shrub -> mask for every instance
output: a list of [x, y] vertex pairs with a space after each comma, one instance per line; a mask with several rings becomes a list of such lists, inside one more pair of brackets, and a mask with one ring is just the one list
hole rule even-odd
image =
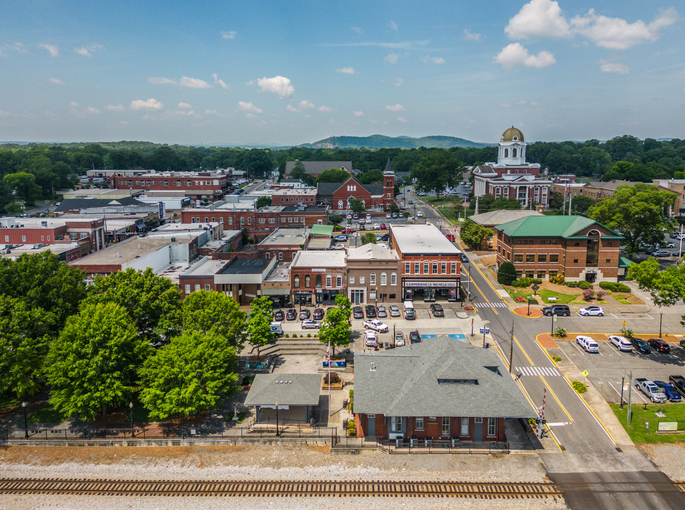
[[632, 338], [633, 338], [633, 330], [625, 327], [622, 327], [620, 331], [621, 335], [629, 339]]
[[532, 283], [530, 278], [526, 277], [522, 277], [512, 282], [511, 285], [518, 288], [524, 288], [530, 286]]
[[505, 262], [500, 265], [497, 275], [497, 280], [500, 284], [505, 285], [510, 285], [516, 278], [516, 272], [514, 264], [510, 262]]
[[307, 334], [307, 338], [311, 338], [311, 334]]
[[252, 375], [243, 377], [242, 384], [244, 386], [251, 385], [254, 380], [254, 376], [250, 376]]
[[554, 362], [558, 362], [562, 361], [562, 358], [558, 356], [553, 356], [552, 359]]
[[614, 292], [623, 292], [627, 293], [631, 292], [631, 288], [625, 284], [614, 282], [603, 281], [599, 283], [600, 288]]
[[532, 284], [538, 284], [538, 285], [542, 284], [542, 279], [538, 278], [532, 278], [531, 281]]
[[348, 421], [347, 428], [348, 436], [355, 436], [356, 434], [355, 423], [353, 419], [352, 419]]
[[592, 288], [594, 286], [589, 282], [585, 281], [581, 281], [578, 283], [578, 287], [584, 290]]
[[554, 335], [556, 337], [562, 339], [567, 337], [567, 331], [566, 329], [562, 327], [559, 327], [555, 330]]
[[[329, 372], [331, 373], [327, 373], [324, 377], [324, 380], [325, 384], [329, 385], [330, 384], [334, 384], [340, 382], [340, 378], [338, 374], [335, 372]], [[329, 375], [330, 377], [330, 383], [329, 380]]]
[[569, 281], [570, 282], [565, 282], [564, 285], [570, 288], [577, 288], [579, 284], [579, 282]]
[[607, 293], [606, 291], [600, 290], [596, 292], [597, 299], [601, 300]]
[[585, 393], [587, 390], [587, 386], [581, 382], [579, 381], [573, 381], [572, 384], [573, 388], [580, 394]]
[[350, 399], [352, 399], [354, 396], [354, 390], [352, 389], [350, 389], [348, 394]]
[[285, 333], [284, 338], [289, 338], [289, 336], [290, 335], [286, 334]]
[[585, 301], [589, 301], [595, 298], [595, 293], [593, 289], [585, 289], [583, 293], [583, 298]]
[[564, 275], [562, 274], [556, 274], [558, 275], [551, 276], [549, 279], [550, 282], [556, 284], [563, 284], [565, 280]]

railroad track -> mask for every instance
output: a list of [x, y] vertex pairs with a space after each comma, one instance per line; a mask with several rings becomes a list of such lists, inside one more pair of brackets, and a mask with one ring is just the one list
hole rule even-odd
[[467, 497], [486, 499], [515, 499], [542, 498], [562, 496], [557, 486], [551, 483], [487, 483], [465, 482], [341, 482], [267, 481], [151, 481], [129, 480], [125, 481], [61, 479], [0, 479], [0, 494], [43, 494], [66, 495], [131, 496], [215, 496], [250, 497], [438, 497], [442, 498]]

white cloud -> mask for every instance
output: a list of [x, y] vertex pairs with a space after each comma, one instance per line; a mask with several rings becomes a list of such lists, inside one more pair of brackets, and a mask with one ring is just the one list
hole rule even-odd
[[218, 78], [218, 74], [217, 73], [213, 73], [212, 76], [214, 78], [215, 82], [215, 84], [217, 84], [226, 90], [230, 90], [230, 86], [228, 85], [222, 80]]
[[292, 96], [295, 92], [295, 90], [291, 83], [290, 79], [284, 77], [279, 75], [272, 78], [267, 78], [265, 77], [257, 80], [257, 84], [262, 92], [272, 92], [277, 94], [282, 99]]
[[476, 41], [476, 42], [480, 40], [482, 36], [480, 33], [476, 33], [472, 32], [468, 29], [464, 29], [463, 32], [463, 38], [467, 40]]
[[70, 102], [70, 107], [75, 108], [79, 107], [78, 106], [78, 103], [74, 101]]
[[104, 109], [110, 111], [119, 111], [117, 112], [125, 111], [126, 109], [123, 105], [119, 104], [117, 105], [113, 105], [112, 104], [105, 106]]
[[220, 32], [223, 39], [235, 39], [237, 32], [235, 31], [222, 31]]
[[359, 111], [355, 110], [353, 113], [354, 117], [363, 117], [364, 115], [363, 111]]
[[526, 67], [543, 68], [555, 63], [556, 61], [553, 55], [546, 51], [542, 51], [535, 55], [530, 55], [527, 49], [523, 47], [520, 43], [512, 43], [507, 46], [493, 59], [495, 63], [500, 64], [505, 69], [511, 69], [517, 67]]
[[247, 102], [239, 101], [238, 106], [239, 110], [260, 114], [264, 111], [263, 110], [257, 107], [251, 102]]
[[574, 17], [571, 21], [574, 32], [586, 37], [600, 47], [619, 50], [627, 49], [639, 43], [656, 41], [658, 37], [657, 31], [678, 21], [678, 13], [671, 7], [659, 14], [649, 25], [640, 20], [630, 24], [626, 20], [597, 15], [593, 9], [589, 10], [587, 15]]
[[154, 98], [151, 98], [147, 100], [135, 100], [130, 103], [129, 108], [133, 110], [160, 110], [163, 108], [163, 104]]
[[150, 120], [155, 120], [157, 119], [153, 116], [149, 114], [145, 114], [142, 118], [142, 119], [147, 121]]
[[358, 27], [350, 27], [352, 28], [350, 29], [359, 34], [363, 34], [364, 32], [362, 28]]
[[192, 106], [188, 103], [184, 102], [180, 102], [177, 106], [181, 109], [190, 110], [192, 109]]
[[191, 78], [183, 76], [179, 82], [179, 85], [183, 87], [203, 89], [208, 88], [212, 88], [212, 85], [203, 80], [199, 79]]
[[499, 106], [502, 108], [511, 108], [512, 105], [511, 104], [503, 103], [499, 103]]
[[90, 114], [99, 114], [100, 112], [99, 110], [93, 107], [89, 106], [84, 110], [84, 112]]
[[395, 80], [394, 85], [397, 86], [402, 86], [404, 84], [404, 80], [402, 78], [398, 77]]
[[178, 110], [171, 112], [174, 114], [180, 116], [196, 116], [196, 114], [192, 109], [190, 110]]
[[48, 80], [54, 84], [60, 85], [64, 85], [65, 83], [61, 80], [57, 78], [49, 78]]
[[251, 113], [247, 113], [246, 116], [246, 118], [257, 118], [257, 116], [255, 114]]
[[10, 112], [6, 111], [0, 110], [0, 117], [8, 117], [12, 114]]
[[205, 113], [205, 115], [217, 115], [220, 113], [216, 110], [207, 110], [203, 113]]
[[398, 117], [397, 120], [397, 121], [405, 123], [409, 122], [408, 121], [408, 120], [402, 117]]
[[523, 105], [527, 104], [527, 101], [525, 100], [520, 100], [515, 103], [517, 105]]
[[445, 60], [441, 57], [430, 57], [430, 55], [427, 55], [423, 57], [422, 58], [424, 65], [425, 63], [444, 64]]
[[45, 49], [49, 52], [52, 57], [57, 57], [59, 54], [59, 50], [57, 46], [49, 44], [40, 44], [37, 46]]
[[386, 108], [386, 110], [395, 112], [400, 111], [404, 111], [405, 109], [400, 103], [393, 105], [388, 105], [384, 108]]
[[69, 103], [72, 109], [71, 114], [77, 117], [82, 118], [89, 115], [98, 114], [101, 112], [99, 110], [91, 106], [88, 106], [84, 108], [79, 108], [79, 104], [73, 101]]
[[162, 84], [174, 84], [178, 83], [175, 80], [167, 78], [161, 77], [149, 77], [148, 79], [148, 83], [157, 85]]
[[391, 20], [389, 23], [390, 27], [393, 31], [398, 31], [398, 27], [397, 23]]
[[338, 69], [336, 70], [338, 73], [349, 74], [355, 74], [355, 71], [353, 67], [348, 67], [344, 68]]
[[530, 101], [529, 104], [531, 106], [538, 106], [539, 102], [538, 104], [536, 101]]
[[401, 55], [393, 52], [388, 55], [384, 58], [384, 62], [391, 64], [396, 64], [400, 56]]
[[306, 100], [304, 100], [299, 103], [299, 107], [302, 109], [311, 109], [315, 108], [315, 106], [313, 102]]
[[96, 51], [103, 48], [103, 46], [99, 44], [91, 44], [91, 45], [80, 47], [82, 48], [75, 48], [74, 51], [76, 53], [83, 56], [92, 57], [92, 52]]
[[318, 108], [318, 111], [323, 112], [332, 112], [336, 111], [336, 109], [331, 107], [328, 107], [324, 105], [323, 105]]
[[522, 39], [526, 40], [534, 38], [547, 38], [558, 39], [572, 36], [569, 24], [562, 14], [558, 2], [551, 0], [531, 0], [528, 4], [524, 5], [520, 11], [511, 19], [505, 29], [506, 35], [511, 39]]
[[19, 42], [14, 42], [16, 43], [6, 45], [5, 47], [9, 50], [12, 51], [19, 53], [29, 53], [26, 49], [24, 44]]
[[301, 109], [296, 108], [293, 106], [289, 104], [286, 107], [287, 110], [294, 113], [298, 113], [302, 111]]
[[614, 63], [603, 61], [599, 61], [601, 73], [627, 74], [629, 74], [629, 68], [627, 65], [620, 63]]

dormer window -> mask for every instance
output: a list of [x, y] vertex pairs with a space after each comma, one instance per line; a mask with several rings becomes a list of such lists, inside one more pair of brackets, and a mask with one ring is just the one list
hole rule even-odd
[[518, 137], [516, 136], [514, 136], [513, 139], [513, 141], [518, 141]]

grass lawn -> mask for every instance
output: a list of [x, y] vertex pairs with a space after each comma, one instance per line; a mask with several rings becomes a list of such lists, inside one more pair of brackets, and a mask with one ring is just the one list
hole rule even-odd
[[[551, 302], [557, 304], [567, 304], [577, 297], [576, 295], [563, 294], [561, 293], [545, 289], [538, 289], [537, 296], [542, 299], [542, 303], [550, 303], [549, 297], [557, 297], [558, 300]], [[532, 289], [515, 290], [515, 288], [507, 287], [507, 290], [514, 300], [518, 297], [526, 297], [529, 295], [533, 295]]]
[[[643, 404], [633, 404], [632, 409], [632, 420], [631, 425], [627, 425], [627, 404], [621, 411], [618, 404], [609, 404], [617, 417], [632, 440], [636, 443], [676, 443], [685, 442], [685, 406], [682, 404], [663, 404], [663, 411], [665, 418], [658, 418], [655, 413], [659, 411], [660, 404], [649, 404], [646, 406], [647, 410]], [[658, 421], [667, 422], [678, 422], [678, 429], [682, 431], [682, 434], [657, 434]], [[648, 435], [645, 423], [649, 421], [649, 433]]]
[[[237, 422], [242, 422], [245, 420], [249, 413], [247, 412], [239, 412], [238, 414], [238, 418]], [[233, 414], [229, 414], [231, 415], [227, 415], [226, 420], [228, 423], [233, 422]]]

